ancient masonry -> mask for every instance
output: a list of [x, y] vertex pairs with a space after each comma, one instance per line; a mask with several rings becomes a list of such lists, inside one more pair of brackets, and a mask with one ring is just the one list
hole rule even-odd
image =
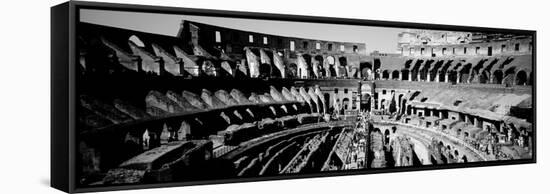
[[78, 133], [79, 156], [77, 176], [81, 185], [148, 183], [203, 180], [354, 169], [363, 169], [521, 159], [532, 158], [533, 125], [532, 85], [534, 77], [532, 66], [532, 38], [522, 35], [413, 30], [399, 33], [396, 53], [366, 53], [367, 44], [280, 36], [227, 28], [182, 20], [178, 36], [168, 36], [79, 22], [77, 29], [78, 69]]

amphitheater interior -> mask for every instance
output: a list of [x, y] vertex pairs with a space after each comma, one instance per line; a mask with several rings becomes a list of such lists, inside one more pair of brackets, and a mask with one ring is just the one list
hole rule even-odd
[[[441, 51], [442, 55], [424, 54], [374, 55], [363, 53], [364, 46], [341, 43], [348, 46], [333, 52], [339, 43], [324, 43], [317, 48], [316, 41], [295, 39], [297, 48], [287, 48], [271, 45], [262, 47], [262, 41], [247, 46], [247, 41], [235, 41], [232, 47], [219, 43], [216, 29], [227, 35], [231, 29], [186, 22], [182, 22], [182, 32], [176, 37], [172, 37], [85, 23], [81, 22], [77, 45], [79, 56], [77, 74], [77, 175], [80, 184], [86, 186], [187, 181], [216, 180], [240, 177], [274, 176], [282, 174], [303, 174], [346, 170], [391, 168], [529, 159], [533, 157], [533, 90], [532, 54], [526, 37], [511, 37], [506, 44], [510, 51], [502, 49], [498, 54], [494, 48], [506, 48], [497, 41], [451, 45]], [[492, 53], [472, 54], [456, 54], [455, 48], [477, 47], [491, 45]], [[198, 36], [213, 35], [202, 39], [194, 39], [197, 29], [192, 26], [202, 29]]]

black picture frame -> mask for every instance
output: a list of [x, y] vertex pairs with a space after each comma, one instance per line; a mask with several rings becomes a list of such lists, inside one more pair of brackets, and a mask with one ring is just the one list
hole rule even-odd
[[[141, 5], [119, 4], [78, 1], [71, 1], [51, 7], [51, 136], [51, 186], [67, 193], [136, 189], [212, 184], [290, 179], [320, 177], [414, 171], [475, 167], [536, 163], [537, 154], [536, 139], [537, 128], [536, 99], [536, 53], [536, 31], [529, 30], [493, 28], [449, 25], [370, 20], [305, 16], [297, 15], [275, 14], [214, 10]], [[151, 184], [91, 187], [79, 188], [76, 183], [75, 168], [77, 147], [76, 143], [75, 123], [77, 119], [75, 110], [77, 82], [75, 68], [77, 61], [75, 46], [80, 9], [89, 9], [173, 14], [182, 14], [202, 16], [229, 17], [236, 18], [289, 21], [367, 26], [408, 28], [437, 30], [470, 31], [493, 33], [502, 33], [523, 34], [532, 36], [532, 61], [533, 81], [532, 85], [533, 111], [533, 159], [523, 159], [504, 161], [492, 161], [455, 164], [449, 164], [442, 166], [428, 166], [370, 169], [369, 171], [360, 170], [341, 171], [325, 173], [299, 174], [246, 178]]]

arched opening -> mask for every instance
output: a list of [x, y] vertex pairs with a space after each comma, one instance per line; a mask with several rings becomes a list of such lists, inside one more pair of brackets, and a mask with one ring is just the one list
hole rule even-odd
[[436, 78], [439, 72], [440, 67], [441, 68], [445, 61], [443, 60], [438, 60], [434, 65], [432, 69], [430, 71], [429, 69], [430, 80], [428, 81], [438, 81], [440, 80], [436, 80]]
[[346, 57], [340, 57], [338, 58], [340, 65], [339, 69], [340, 68], [343, 68], [340, 71], [341, 77], [348, 77], [348, 74], [346, 66], [347, 66], [347, 61]]
[[514, 80], [516, 77], [516, 68], [514, 67], [509, 67], [504, 73], [503, 84], [507, 85], [505, 86], [510, 86], [515, 84]]
[[404, 81], [409, 80], [409, 71], [408, 69], [405, 69], [401, 70], [402, 75], [402, 79], [400, 79]]
[[367, 93], [362, 95], [361, 104], [360, 110], [363, 111], [371, 111], [371, 98], [370, 94]]
[[372, 72], [370, 68], [363, 68], [361, 71], [361, 77], [365, 79], [369, 79], [369, 80], [373, 78], [371, 78]]
[[446, 70], [441, 70], [438, 72], [439, 76], [439, 80], [437, 81], [441, 82], [444, 82], [445, 80]]
[[326, 113], [332, 113], [333, 109], [331, 105], [330, 107], [330, 102], [333, 102], [330, 99], [330, 95], [329, 93], [325, 93], [323, 94], [326, 104], [327, 102], [327, 106], [328, 110], [327, 109]]
[[469, 81], [470, 70], [472, 66], [472, 64], [470, 63], [466, 64], [460, 71], [460, 80], [459, 78], [460, 83], [468, 83]]
[[328, 56], [327, 59], [328, 64], [330, 65], [334, 65], [335, 63], [335, 58], [332, 56]]
[[399, 78], [399, 71], [398, 70], [394, 70], [392, 73], [391, 79], [392, 78], [394, 80], [398, 80]]
[[424, 61], [422, 60], [417, 60], [414, 65], [411, 71], [411, 77], [412, 75], [411, 80], [414, 81], [421, 81], [417, 79], [420, 77], [418, 76], [420, 72], [418, 71], [420, 71], [420, 67]]
[[[306, 63], [307, 67], [307, 71], [308, 71], [307, 74], [309, 77], [313, 77], [314, 76], [313, 72], [312, 63], [312, 59], [311, 55], [307, 54], [305, 54], [301, 56], [304, 58], [304, 59]], [[302, 72], [302, 73], [306, 73], [307, 72]]]
[[371, 79], [372, 71], [372, 64], [369, 62], [362, 62], [364, 63], [360, 63], [360, 69], [362, 78]]
[[429, 71], [429, 70], [431, 66], [434, 61], [435, 60], [427, 60], [420, 70], [420, 80], [418, 81], [423, 80], [427, 80], [428, 75]]
[[403, 98], [404, 94], [399, 94], [398, 99], [398, 101], [399, 105], [398, 103], [399, 110], [402, 114], [403, 105], [404, 107], [402, 96]]
[[292, 78], [296, 78], [298, 75], [298, 69], [297, 64], [293, 63], [292, 63], [288, 66], [287, 70], [287, 74], [288, 76], [286, 77]]
[[327, 59], [328, 67], [330, 69], [326, 70], [330, 76], [331, 77], [337, 77], [335, 66], [335, 58], [332, 56], [327, 56], [326, 61]]
[[348, 110], [350, 108], [349, 103], [350, 102], [349, 98], [344, 98], [342, 101], [342, 106], [344, 110]]
[[454, 70], [451, 70], [448, 74], [448, 79], [449, 83], [457, 83], [458, 72]]
[[[381, 68], [381, 63], [380, 59], [376, 58], [373, 61], [374, 65], [373, 63], [373, 72], [379, 72], [380, 66]], [[380, 76], [381, 75], [375, 74], [375, 78], [373, 79], [380, 79], [379, 75]]]
[[500, 70], [497, 70], [493, 72], [493, 78], [492, 83], [495, 84], [502, 84], [503, 74], [504, 73]]
[[260, 76], [258, 77], [263, 78], [271, 77], [271, 73], [272, 69], [271, 68], [272, 66], [266, 63], [262, 63], [259, 68], [260, 72]]
[[357, 67], [352, 67], [348, 69], [350, 69], [350, 73], [352, 73], [347, 76], [350, 76], [352, 78], [357, 78], [359, 77], [359, 73], [361, 72], [359, 72]]
[[479, 83], [486, 84], [484, 83], [488, 83], [490, 76], [488, 71], [482, 71], [479, 75]]
[[339, 57], [339, 61], [341, 66], [347, 66], [347, 61], [346, 57]]
[[386, 108], [385, 105], [386, 100], [384, 99], [382, 99], [380, 105], [380, 109], [383, 110]]
[[382, 73], [382, 79], [387, 79], [385, 80], [389, 79], [389, 71], [388, 70], [384, 70]]
[[526, 85], [527, 83], [527, 75], [525, 71], [522, 70], [518, 72], [516, 76], [516, 85]]
[[323, 66], [324, 62], [324, 60], [323, 56], [319, 55], [317, 55], [314, 57], [315, 61], [315, 65], [317, 66], [318, 74], [323, 77], [327, 77], [327, 73]]
[[386, 129], [384, 133], [384, 140], [385, 144], [389, 144], [390, 142], [389, 143], [390, 137], [390, 133], [389, 129]]

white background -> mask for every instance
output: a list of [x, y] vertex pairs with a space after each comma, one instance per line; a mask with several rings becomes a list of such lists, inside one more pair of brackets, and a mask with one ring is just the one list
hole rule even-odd
[[[537, 109], [538, 119], [537, 132], [538, 164], [413, 172], [275, 181], [185, 187], [111, 192], [116, 193], [276, 193], [378, 193], [382, 192], [401, 193], [407, 192], [418, 193], [547, 193], [550, 189], [550, 175], [548, 145], [549, 133], [545, 131], [549, 126], [545, 112], [549, 108], [548, 95], [544, 88], [549, 82], [548, 54], [550, 23], [546, 18], [550, 18], [550, 6], [543, 1], [498, 1], [460, 0], [449, 2], [438, 0], [425, 0], [401, 1], [387, 0], [370, 2], [358, 0], [311, 1], [285, 0], [257, 1], [213, 0], [180, 1], [170, 0], [111, 0], [111, 2], [246, 11], [368, 19], [477, 26], [525, 29], [537, 30], [537, 74], [538, 92]], [[30, 1], [2, 1], [0, 23], [0, 57], [0, 131], [0, 193], [62, 193], [49, 187], [50, 135], [50, 6], [64, 2], [60, 0], [46, 1], [40, 0]]]

